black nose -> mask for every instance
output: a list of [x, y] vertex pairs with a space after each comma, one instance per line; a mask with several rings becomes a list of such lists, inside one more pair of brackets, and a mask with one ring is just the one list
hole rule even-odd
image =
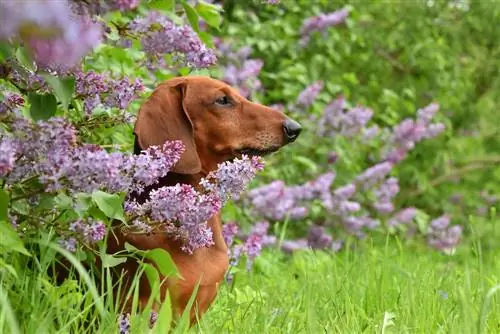
[[286, 138], [289, 142], [293, 142], [299, 135], [302, 129], [301, 125], [295, 121], [287, 118], [283, 124], [283, 127]]

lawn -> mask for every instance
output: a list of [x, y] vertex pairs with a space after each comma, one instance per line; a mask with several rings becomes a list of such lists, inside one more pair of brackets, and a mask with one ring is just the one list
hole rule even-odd
[[500, 332], [500, 308], [497, 292], [500, 287], [500, 255], [492, 252], [483, 254], [480, 242], [465, 246], [451, 256], [417, 247], [405, 247], [395, 240], [388, 240], [384, 247], [378, 247], [368, 242], [354, 250], [341, 252], [333, 255], [322, 252], [299, 252], [290, 257], [274, 251], [268, 251], [258, 258], [253, 271], [249, 274], [237, 276], [233, 287], [224, 287], [213, 307], [192, 332], [209, 333], [493, 333]]

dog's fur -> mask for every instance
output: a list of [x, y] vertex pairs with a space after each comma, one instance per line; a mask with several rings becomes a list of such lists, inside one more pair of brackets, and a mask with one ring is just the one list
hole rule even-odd
[[[160, 145], [169, 140], [181, 140], [187, 149], [171, 172], [158, 183], [154, 188], [184, 183], [197, 187], [201, 178], [217, 168], [218, 163], [230, 160], [243, 154], [260, 155], [275, 151], [295, 139], [288, 136], [284, 130], [284, 122], [292, 122], [296, 127], [296, 134], [300, 133], [300, 126], [277, 110], [252, 102], [241, 96], [235, 89], [220, 81], [206, 77], [189, 76], [171, 79], [159, 85], [140, 109], [135, 127], [136, 142], [135, 149], [136, 153], [153, 145]], [[220, 214], [216, 214], [207, 222], [213, 233], [214, 246], [198, 249], [191, 255], [180, 250], [181, 241], [170, 239], [163, 234], [124, 234], [117, 229], [114, 236], [109, 235], [107, 252], [112, 254], [122, 250], [126, 241], [141, 250], [161, 248], [169, 252], [184, 279], [169, 277], [161, 287], [161, 299], [165, 298], [168, 289], [173, 305], [174, 313], [177, 317], [184, 311], [196, 285], [200, 282], [193, 309], [191, 311], [191, 324], [206, 311], [216, 296], [219, 284], [223, 279], [228, 266], [228, 250], [223, 237]], [[147, 278], [143, 275], [140, 282], [139, 295], [140, 304], [143, 308], [148, 301], [151, 291]], [[138, 264], [132, 258], [117, 268], [130, 280], [138, 270]], [[152, 186], [141, 196], [136, 196], [137, 201], [144, 201]], [[129, 307], [131, 301], [124, 301]]]

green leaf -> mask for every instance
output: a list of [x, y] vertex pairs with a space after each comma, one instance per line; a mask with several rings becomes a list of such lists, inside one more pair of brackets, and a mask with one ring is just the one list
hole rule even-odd
[[150, 250], [144, 252], [144, 256], [155, 263], [160, 271], [161, 274], [166, 277], [171, 276], [178, 274], [178, 270], [175, 264], [170, 255], [166, 250], [159, 248], [154, 249]]
[[304, 156], [294, 156], [292, 159], [293, 161], [298, 163], [302, 165], [310, 170], [314, 173], [316, 173], [318, 170], [317, 163], [316, 163], [312, 160]]
[[143, 263], [141, 264], [143, 267], [151, 287], [152, 287], [153, 290], [155, 287], [159, 287], [160, 283], [160, 277], [158, 273], [158, 270], [152, 265], [148, 263]]
[[120, 220], [120, 221], [125, 222], [124, 212], [123, 207], [123, 200], [119, 195], [115, 194], [111, 194], [101, 191], [97, 191], [92, 194], [92, 199], [98, 207], [107, 217]]
[[127, 261], [128, 260], [124, 257], [115, 257], [112, 255], [103, 253], [102, 255], [101, 253], [101, 258], [103, 267], [106, 268], [114, 267], [118, 265]]
[[10, 199], [9, 196], [8, 192], [4, 189], [0, 189], [0, 221], [7, 221], [9, 220], [8, 215], [8, 207]]
[[32, 120], [46, 120], [55, 115], [57, 108], [57, 102], [55, 96], [52, 94], [46, 94], [28, 93], [28, 100], [31, 104], [30, 113]]
[[73, 77], [60, 78], [49, 74], [40, 74], [47, 82], [52, 88], [57, 97], [63, 106], [64, 110], [68, 110], [69, 103], [70, 103], [73, 95], [75, 84], [75, 78]]
[[196, 4], [195, 8], [197, 12], [207, 23], [209, 25], [215, 28], [219, 29], [220, 26], [222, 22], [222, 17], [220, 13], [220, 8], [221, 7], [201, 1]]
[[31, 59], [31, 57], [28, 51], [25, 47], [19, 47], [16, 51], [16, 59], [18, 60], [20, 64], [32, 71], [35, 71], [35, 67], [34, 63]]
[[182, 5], [185, 11], [189, 22], [193, 29], [198, 33], [199, 33], [199, 29], [198, 14], [196, 10], [184, 1], [182, 1]]
[[12, 53], [12, 48], [8, 43], [4, 42], [3, 42], [1, 43], [0, 44], [0, 61], [2, 61], [10, 57]]
[[154, 333], [156, 334], [165, 333], [169, 333], [171, 328], [172, 320], [172, 307], [170, 298], [170, 294], [166, 293], [166, 297], [163, 301], [160, 309], [158, 313], [158, 318], [154, 328]]
[[9, 223], [5, 221], [0, 221], [0, 247], [4, 248], [8, 252], [14, 251], [28, 256], [32, 256], [25, 248], [22, 240], [17, 233]]
[[175, 4], [177, 2], [174, 0], [153, 0], [147, 5], [148, 9], [156, 10], [162, 12], [173, 12], [175, 8]]

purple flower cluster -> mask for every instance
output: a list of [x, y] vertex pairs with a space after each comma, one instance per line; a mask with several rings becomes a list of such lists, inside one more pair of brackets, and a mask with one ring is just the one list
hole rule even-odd
[[119, 334], [129, 334], [131, 325], [130, 324], [130, 315], [128, 314], [120, 314], [118, 321], [119, 329]]
[[217, 48], [217, 52], [220, 59], [222, 59], [222, 67], [223, 75], [222, 80], [232, 86], [237, 88], [244, 97], [249, 97], [251, 92], [261, 89], [261, 83], [258, 77], [264, 64], [262, 60], [249, 58], [252, 51], [250, 47], [246, 46], [234, 51], [230, 43], [225, 43], [218, 39], [215, 42]]
[[103, 222], [91, 219], [80, 219], [70, 224], [69, 231], [74, 232], [79, 238], [79, 239], [84, 241], [84, 242], [92, 244], [97, 242], [103, 240], [106, 234], [106, 227]]
[[127, 77], [118, 80], [114, 80], [94, 71], [84, 72], [79, 71], [75, 73], [75, 92], [79, 98], [84, 98], [84, 110], [89, 115], [95, 107], [102, 103], [106, 106], [111, 108], [115, 107], [119, 109], [126, 109], [131, 101], [138, 97], [139, 93], [143, 91], [144, 87], [141, 81], [137, 79], [131, 82]]
[[317, 16], [311, 17], [305, 20], [300, 30], [301, 40], [301, 45], [307, 45], [310, 39], [313, 32], [319, 32], [326, 33], [327, 29], [330, 27], [338, 25], [344, 22], [348, 16], [349, 12], [347, 8], [344, 8], [330, 13], [322, 14]]
[[401, 225], [405, 225], [409, 224], [413, 221], [417, 214], [417, 212], [416, 208], [410, 207], [411, 208], [406, 208], [399, 211], [390, 219], [388, 221], [388, 226], [391, 227], [395, 227]]
[[0, 177], [4, 177], [10, 173], [13, 169], [18, 153], [16, 142], [10, 138], [6, 137], [0, 137], [0, 152], [2, 152], [0, 156]]
[[415, 144], [427, 138], [432, 138], [440, 134], [445, 128], [444, 123], [431, 123], [435, 115], [439, 109], [439, 104], [433, 103], [419, 110], [418, 111], [417, 120], [409, 119], [410, 118], [404, 120], [399, 124], [394, 127], [392, 135], [388, 143], [388, 147], [386, 151], [385, 159], [391, 162], [396, 163], [404, 159], [409, 151], [415, 147]]
[[394, 197], [398, 194], [400, 189], [398, 179], [394, 177], [389, 177], [376, 189], [372, 192], [375, 194], [376, 199], [373, 206], [378, 212], [382, 214], [386, 214], [390, 213], [394, 211], [394, 206], [392, 202], [391, 202]]
[[[37, 123], [33, 123], [24, 118], [18, 118], [13, 121], [11, 135], [2, 137], [2, 144], [9, 148], [9, 156], [3, 164], [5, 170], [10, 172], [6, 180], [11, 184], [36, 176], [45, 187], [45, 191], [51, 192], [65, 189], [71, 193], [84, 192], [92, 192], [96, 190], [103, 190], [112, 192], [129, 191], [141, 192], [144, 187], [154, 184], [159, 177], [164, 177], [178, 160], [184, 149], [182, 143], [178, 141], [168, 142], [161, 147], [154, 146], [138, 155], [133, 155], [116, 152], [110, 153], [95, 145], [77, 145], [76, 131], [73, 126], [63, 119], [57, 118]], [[16, 162], [12, 164], [12, 158], [16, 153], [19, 157]]]
[[209, 246], [213, 244], [212, 232], [206, 223], [210, 218], [220, 210], [225, 201], [240, 194], [248, 183], [263, 166], [262, 162], [259, 157], [253, 157], [243, 156], [242, 158], [220, 164], [217, 170], [211, 173], [205, 178], [200, 181], [200, 185], [204, 188], [205, 192], [198, 192], [190, 185], [182, 184], [166, 187], [162, 187], [152, 191], [148, 200], [141, 204], [134, 202], [128, 202], [126, 206], [127, 213], [143, 223], [150, 225], [157, 225], [160, 229], [167, 230], [174, 237], [184, 242], [182, 249], [190, 254], [196, 249]]
[[223, 226], [223, 235], [226, 240], [230, 241], [230, 243], [225, 242], [229, 249], [230, 262], [232, 266], [236, 266], [239, 262], [240, 258], [245, 255], [247, 259], [246, 265], [248, 270], [250, 269], [256, 257], [259, 256], [264, 246], [274, 244], [276, 241], [276, 237], [267, 235], [269, 225], [268, 221], [256, 222], [248, 235], [243, 234], [239, 234], [239, 237], [244, 241], [231, 247], [233, 239], [239, 233], [239, 226], [235, 223], [230, 223]]
[[58, 71], [64, 71], [78, 64], [81, 59], [101, 42], [103, 32], [100, 26], [91, 21], [88, 17], [81, 16], [74, 13], [68, 1], [56, 1], [41, 0], [20, 2], [6, 1], [0, 3], [0, 20], [3, 24], [0, 28], [0, 41], [20, 37], [31, 50], [35, 61], [40, 68]]
[[0, 101], [0, 118], [8, 113], [12, 112], [19, 107], [23, 106], [25, 102], [23, 97], [15, 93], [6, 93], [3, 101]]
[[[374, 112], [369, 109], [361, 107], [356, 107], [348, 109], [344, 97], [340, 96], [325, 107], [323, 114], [319, 120], [319, 135], [333, 137], [339, 135], [350, 138], [356, 135], [360, 134], [372, 117]], [[373, 135], [369, 133], [368, 136]]]
[[462, 227], [458, 225], [450, 226], [450, 216], [444, 215], [431, 221], [427, 236], [428, 240], [428, 244], [432, 247], [445, 252], [451, 252], [458, 244], [461, 240], [462, 234]]
[[168, 18], [157, 12], [149, 12], [147, 17], [137, 19], [130, 23], [129, 28], [131, 32], [140, 36], [141, 40], [142, 48], [149, 58], [150, 67], [161, 66], [165, 65], [165, 60], [164, 56], [169, 55], [175, 56], [172, 59], [181, 64], [197, 68], [205, 68], [215, 64], [217, 59], [213, 51], [205, 46], [192, 28], [188, 25], [177, 25]]
[[312, 84], [306, 87], [299, 95], [296, 101], [296, 105], [294, 109], [301, 108], [307, 108], [311, 106], [314, 102], [319, 94], [323, 89], [324, 85], [323, 81], [317, 81]]
[[235, 195], [242, 193], [248, 184], [255, 176], [257, 172], [263, 170], [264, 166], [262, 158], [256, 156], [250, 157], [243, 155], [241, 159], [236, 158], [231, 162], [224, 162], [219, 165], [217, 170], [208, 174], [206, 178], [202, 180], [201, 184], [204, 186], [205, 190], [214, 192], [222, 199], [230, 199]]

